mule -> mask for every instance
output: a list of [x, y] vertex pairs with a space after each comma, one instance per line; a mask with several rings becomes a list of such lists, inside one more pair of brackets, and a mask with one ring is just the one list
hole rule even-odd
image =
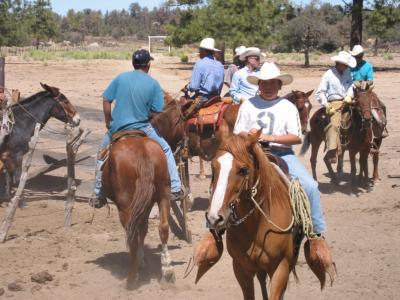
[[15, 104], [10, 108], [12, 112], [15, 122], [9, 135], [5, 137], [0, 147], [0, 158], [4, 165], [5, 172], [2, 175], [2, 186], [5, 186], [4, 194], [0, 196], [1, 199], [10, 199], [12, 187], [17, 186], [21, 176], [23, 156], [29, 149], [29, 142], [34, 132], [36, 122], [40, 123], [42, 129], [51, 117], [55, 118], [65, 123], [69, 123], [73, 126], [78, 126], [80, 122], [79, 114], [75, 108], [67, 98], [58, 88], [49, 86], [45, 84], [40, 84], [44, 90], [29, 97]]
[[[216, 232], [226, 231], [226, 243], [228, 251], [233, 260], [233, 267], [234, 273], [243, 293], [243, 299], [255, 299], [253, 278], [256, 274], [260, 284], [263, 299], [277, 300], [282, 298], [286, 289], [290, 272], [294, 271], [303, 234], [298, 226], [294, 224], [288, 189], [284, 180], [267, 158], [257, 143], [261, 130], [256, 135], [245, 137], [233, 135], [222, 144], [212, 161], [211, 204], [206, 218], [210, 228]], [[270, 279], [270, 292], [268, 296], [266, 285], [267, 275]]]
[[166, 281], [174, 281], [175, 277], [171, 264], [171, 260], [168, 248], [169, 226], [168, 221], [170, 214], [170, 181], [166, 158], [158, 143], [148, 138], [142, 133], [128, 133], [124, 136], [113, 142], [110, 147], [109, 158], [104, 165], [102, 180], [105, 195], [115, 203], [118, 209], [120, 221], [126, 231], [129, 250], [129, 271], [127, 279], [127, 288], [132, 289], [138, 288], [140, 281], [139, 267], [144, 267], [144, 241], [148, 228], [148, 218], [153, 205], [157, 203], [160, 214], [159, 233], [162, 245], [161, 259], [162, 267], [162, 279]]

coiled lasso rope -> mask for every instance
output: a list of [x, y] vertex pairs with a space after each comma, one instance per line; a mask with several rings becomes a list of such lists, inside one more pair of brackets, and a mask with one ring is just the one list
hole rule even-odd
[[295, 221], [295, 223], [302, 226], [302, 229], [307, 238], [311, 238], [316, 235], [313, 231], [313, 227], [311, 218], [310, 207], [310, 203], [308, 197], [300, 183], [298, 179], [291, 179], [289, 186], [289, 195]]

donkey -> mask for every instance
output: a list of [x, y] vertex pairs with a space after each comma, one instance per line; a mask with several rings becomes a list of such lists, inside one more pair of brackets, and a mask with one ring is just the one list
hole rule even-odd
[[3, 195], [0, 195], [0, 199], [10, 199], [11, 195], [11, 188], [18, 185], [21, 176], [23, 156], [29, 149], [29, 142], [34, 132], [35, 124], [40, 123], [42, 129], [49, 119], [53, 117], [65, 123], [69, 123], [73, 126], [78, 126], [80, 122], [80, 117], [78, 112], [64, 94], [62, 94], [58, 88], [40, 83], [44, 90], [25, 99], [11, 106], [11, 110], [15, 120], [11, 133], [5, 137], [0, 147], [0, 159], [4, 164], [6, 174], [3, 173], [1, 185], [6, 187]]

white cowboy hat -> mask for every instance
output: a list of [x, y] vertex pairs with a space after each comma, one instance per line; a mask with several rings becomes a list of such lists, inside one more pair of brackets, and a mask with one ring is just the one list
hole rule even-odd
[[251, 56], [266, 57], [266, 54], [261, 52], [261, 50], [259, 48], [255, 47], [248, 47], [250, 48], [246, 48], [240, 55], [239, 58], [241, 61], [245, 61], [248, 56]]
[[362, 46], [360, 45], [356, 45], [354, 46], [352, 51], [350, 51], [350, 54], [353, 56], [357, 56], [365, 52], [364, 51], [364, 50]]
[[212, 38], [206, 38], [201, 41], [199, 48], [212, 51], [220, 51], [220, 50], [215, 48], [215, 40]]
[[280, 71], [278, 67], [272, 62], [271, 63], [265, 62], [262, 66], [260, 70], [259, 76], [257, 76], [251, 75], [247, 77], [247, 81], [252, 84], [257, 85], [258, 85], [259, 80], [268, 80], [277, 79], [281, 81], [283, 85], [287, 85], [293, 82], [293, 78], [290, 74], [282, 73]]
[[345, 51], [340, 51], [338, 54], [338, 55], [331, 57], [331, 60], [344, 64], [352, 68], [356, 67], [357, 63], [354, 57], [349, 53]]
[[235, 49], [235, 57], [240, 56], [246, 49], [246, 47], [244, 46], [240, 46], [236, 48]]

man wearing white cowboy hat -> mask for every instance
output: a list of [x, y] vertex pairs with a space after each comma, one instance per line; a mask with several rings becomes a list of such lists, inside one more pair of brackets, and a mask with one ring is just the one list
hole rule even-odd
[[244, 67], [244, 62], [242, 62], [239, 58], [239, 57], [246, 49], [246, 47], [244, 46], [240, 46], [236, 48], [235, 49], [235, 53], [233, 59], [233, 63], [229, 65], [225, 73], [224, 82], [228, 88], [230, 88], [232, 80], [233, 75], [240, 69]]
[[325, 129], [325, 139], [327, 151], [325, 158], [331, 161], [331, 163], [335, 163], [337, 159], [336, 155], [339, 145], [339, 128], [342, 115], [340, 109], [344, 103], [348, 104], [351, 103], [354, 96], [353, 89], [353, 81], [349, 67], [353, 69], [356, 65], [356, 61], [349, 52], [341, 51], [335, 56], [331, 58], [335, 63], [335, 66], [328, 70], [323, 76], [317, 91], [316, 94], [317, 99], [326, 109], [327, 114], [330, 115], [330, 123]]
[[[359, 88], [362, 86], [362, 82], [367, 82], [370, 89], [373, 85], [374, 76], [372, 64], [364, 60], [364, 48], [360, 45], [355, 45], [350, 53], [355, 59], [357, 64], [356, 67], [351, 69], [352, 76], [355, 88]], [[388, 132], [386, 126], [386, 106], [376, 95], [376, 101], [375, 105], [379, 111], [378, 114], [381, 114], [381, 116], [375, 119], [382, 128], [380, 136], [384, 138], [388, 136]]]
[[201, 101], [206, 101], [212, 97], [220, 95], [222, 89], [224, 77], [224, 67], [219, 61], [214, 58], [214, 52], [221, 51], [215, 48], [215, 43], [214, 39], [210, 38], [206, 38], [201, 41], [199, 48], [200, 59], [194, 66], [191, 80], [188, 86], [188, 89], [193, 92], [196, 92], [200, 97]]
[[252, 97], [256, 95], [258, 89], [257, 85], [252, 84], [247, 81], [247, 77], [253, 75], [258, 75], [260, 70], [260, 62], [261, 56], [265, 56], [265, 54], [261, 52], [259, 48], [254, 47], [250, 47], [245, 49], [239, 57], [240, 60], [245, 62], [245, 67], [241, 69], [233, 75], [232, 81], [230, 89], [230, 94], [233, 99], [234, 103], [239, 103], [243, 102]]
[[311, 206], [311, 214], [314, 232], [319, 235], [326, 231], [326, 226], [323, 215], [320, 200], [320, 194], [317, 183], [302, 164], [296, 157], [293, 152], [292, 145], [301, 144], [301, 128], [299, 116], [297, 108], [288, 100], [278, 96], [279, 91], [283, 85], [288, 85], [293, 81], [293, 77], [289, 74], [281, 73], [277, 66], [273, 63], [264, 63], [258, 75], [250, 75], [247, 79], [249, 83], [256, 85], [259, 89], [259, 94], [244, 102], [240, 107], [236, 123], [234, 129], [234, 134], [249, 135], [254, 135], [259, 129], [263, 129], [260, 138], [260, 142], [269, 144], [270, 151], [274, 154], [280, 157], [287, 163], [289, 170], [289, 175], [293, 178], [298, 178], [308, 196]]
[[353, 81], [370, 81], [372, 82], [374, 78], [373, 73], [373, 66], [369, 63], [363, 59], [364, 55], [364, 50], [362, 46], [360, 45], [355, 45], [350, 53], [355, 59], [357, 64], [355, 67], [351, 68], [352, 78], [353, 76]]

